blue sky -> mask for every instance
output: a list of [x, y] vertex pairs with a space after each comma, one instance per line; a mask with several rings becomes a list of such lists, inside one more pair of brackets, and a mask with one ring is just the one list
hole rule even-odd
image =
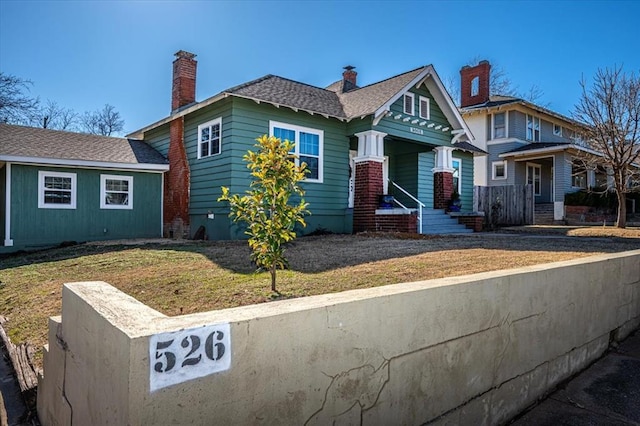
[[340, 79], [343, 65], [356, 65], [359, 85], [366, 85], [427, 64], [433, 64], [442, 79], [458, 77], [460, 67], [474, 58], [484, 58], [503, 69], [522, 91], [535, 84], [545, 92], [541, 102], [560, 113], [568, 115], [579, 97], [581, 76], [590, 79], [598, 68], [623, 65], [626, 71], [640, 71], [640, 1], [506, 1], [492, 2], [470, 1], [291, 1], [283, 2], [257, 1], [14, 1], [0, 0], [0, 71], [33, 81], [32, 94], [82, 112], [102, 107], [106, 102], [115, 106], [125, 120], [125, 132], [133, 131], [168, 115], [170, 107], [171, 63], [175, 52], [182, 49], [198, 54], [197, 100], [203, 100], [227, 88], [270, 73], [321, 87]]

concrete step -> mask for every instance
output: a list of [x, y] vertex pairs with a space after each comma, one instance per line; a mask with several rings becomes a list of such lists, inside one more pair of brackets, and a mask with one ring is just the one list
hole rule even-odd
[[443, 227], [423, 228], [423, 234], [428, 235], [443, 235], [464, 234], [473, 233], [473, 230], [467, 228], [463, 225], [459, 225], [458, 227]]

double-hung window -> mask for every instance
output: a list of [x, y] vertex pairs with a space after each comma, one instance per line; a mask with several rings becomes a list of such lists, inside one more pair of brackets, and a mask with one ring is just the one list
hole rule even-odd
[[100, 178], [101, 183], [100, 202], [100, 209], [133, 209], [133, 176], [109, 175], [101, 175]]
[[562, 126], [557, 124], [553, 124], [553, 134], [556, 136], [560, 136], [561, 138], [563, 134], [562, 130]]
[[222, 131], [221, 124], [221, 118], [216, 119], [198, 126], [198, 158], [202, 158], [210, 156], [221, 154]]
[[430, 99], [426, 97], [420, 96], [419, 99], [419, 117], [425, 119], [430, 119]]
[[45, 171], [39, 171], [38, 176], [39, 187], [38, 200], [38, 208], [67, 209], [76, 209], [76, 173], [69, 173]]
[[496, 161], [492, 162], [492, 179], [497, 180], [503, 180], [507, 179], [507, 165], [506, 161], [502, 160], [504, 161]]
[[540, 118], [527, 114], [526, 119], [526, 139], [530, 141], [534, 141], [536, 142], [540, 141]]
[[404, 113], [408, 115], [415, 115], [414, 110], [414, 94], [408, 92], [404, 94], [403, 102], [404, 108]]
[[500, 113], [496, 113], [492, 115], [492, 139], [507, 138], [506, 112], [502, 112]]
[[322, 183], [323, 179], [323, 142], [324, 132], [320, 130], [278, 122], [270, 121], [270, 134], [273, 136], [282, 140], [289, 140], [295, 144], [293, 153], [296, 157], [296, 166], [306, 162], [308, 172], [305, 181]]

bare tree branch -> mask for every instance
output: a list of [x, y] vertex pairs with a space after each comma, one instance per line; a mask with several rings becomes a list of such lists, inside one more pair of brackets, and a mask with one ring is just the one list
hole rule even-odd
[[32, 85], [32, 81], [26, 80], [0, 72], [0, 122], [15, 124], [26, 124], [32, 120], [37, 110], [39, 103], [39, 99], [32, 97], [27, 93]]
[[598, 69], [590, 87], [583, 77], [580, 83], [582, 89], [581, 96], [572, 115], [575, 119], [588, 125], [585, 131], [586, 145], [593, 150], [602, 154], [602, 157], [585, 155], [580, 156], [582, 162], [592, 167], [597, 163], [604, 164], [610, 173], [618, 199], [618, 214], [617, 227], [626, 227], [626, 193], [640, 190], [640, 75], [633, 73], [625, 74], [622, 67], [613, 66], [614, 68]]
[[80, 122], [83, 130], [87, 133], [106, 136], [110, 136], [118, 133], [122, 131], [124, 127], [124, 121], [112, 105], [106, 104], [102, 109], [91, 112], [87, 111], [80, 118]]

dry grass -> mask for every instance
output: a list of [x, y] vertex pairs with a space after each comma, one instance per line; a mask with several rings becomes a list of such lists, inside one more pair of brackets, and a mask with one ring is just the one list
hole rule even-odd
[[[48, 316], [61, 314], [61, 285], [66, 282], [99, 280], [107, 282], [155, 309], [170, 316], [271, 301], [275, 298], [291, 298], [389, 284], [467, 274], [565, 260], [597, 254], [640, 249], [640, 230], [614, 231], [609, 227], [604, 235], [601, 228], [535, 229], [535, 235], [502, 236], [489, 234], [478, 234], [468, 237], [429, 238], [404, 235], [339, 235], [300, 238], [287, 247], [290, 269], [278, 273], [279, 297], [271, 294], [268, 274], [254, 272], [246, 242], [172, 242], [167, 241], [107, 244], [89, 244], [5, 258], [0, 261], [0, 313], [10, 318], [6, 328], [13, 342], [27, 341], [39, 347], [45, 343]], [[558, 237], [559, 234], [583, 236], [570, 238]]]

